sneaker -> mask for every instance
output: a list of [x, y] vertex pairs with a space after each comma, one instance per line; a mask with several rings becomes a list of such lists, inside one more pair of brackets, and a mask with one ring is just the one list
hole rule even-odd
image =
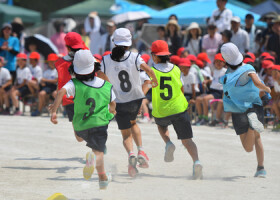
[[261, 170], [257, 170], [254, 176], [254, 177], [265, 178], [266, 176], [266, 170], [264, 169], [259, 169]]
[[250, 126], [259, 133], [260, 133], [264, 131], [264, 127], [262, 123], [258, 120], [257, 114], [255, 112], [251, 112], [247, 114]]
[[207, 125], [209, 121], [205, 119], [202, 119], [199, 123], [199, 125]]
[[149, 123], [150, 122], [150, 118], [146, 117], [143, 118], [138, 121], [141, 123]]
[[218, 122], [216, 119], [212, 121], [209, 125], [209, 126], [214, 127], [218, 124], [219, 124], [219, 120]]
[[106, 173], [107, 177], [107, 180], [105, 181], [99, 181], [99, 189], [102, 190], [106, 190], [108, 185], [112, 180], [112, 176], [111, 173]]
[[166, 144], [165, 151], [164, 161], [167, 162], [172, 162], [174, 159], [174, 152], [176, 148], [174, 144], [170, 142]]
[[149, 166], [148, 162], [149, 160], [149, 159], [145, 152], [140, 150], [138, 153], [137, 159], [140, 164], [139, 165], [140, 168], [148, 168]]
[[13, 115], [17, 115], [16, 116], [22, 115], [22, 112], [20, 111], [15, 111]]
[[128, 169], [128, 173], [131, 177], [135, 177], [137, 175], [138, 171], [136, 167], [137, 163], [137, 159], [134, 155], [130, 155], [132, 156], [129, 156], [129, 162]]
[[198, 160], [194, 162], [193, 169], [193, 178], [194, 180], [203, 179], [202, 168], [203, 168], [199, 160]]
[[203, 119], [197, 119], [193, 124], [193, 125], [197, 125], [195, 126], [200, 125], [200, 121]]
[[88, 152], [86, 155], [86, 164], [83, 170], [83, 173], [84, 179], [89, 180], [91, 177], [94, 171], [94, 156], [93, 152]]
[[31, 115], [32, 116], [40, 116], [41, 115], [40, 111], [36, 110], [32, 112]]

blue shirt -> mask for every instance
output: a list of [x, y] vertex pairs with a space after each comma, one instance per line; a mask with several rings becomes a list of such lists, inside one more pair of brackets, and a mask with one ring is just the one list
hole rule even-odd
[[[4, 58], [7, 62], [5, 66], [4, 67], [8, 69], [11, 73], [11, 71], [16, 71], [16, 55], [15, 55], [8, 51], [4, 50], [0, 50], [0, 56], [4, 57]], [[18, 38], [10, 36], [7, 41], [5, 39], [1, 37], [0, 40], [0, 47], [2, 46], [4, 42], [8, 42], [8, 47], [13, 50], [19, 52], [20, 50], [20, 44]]]

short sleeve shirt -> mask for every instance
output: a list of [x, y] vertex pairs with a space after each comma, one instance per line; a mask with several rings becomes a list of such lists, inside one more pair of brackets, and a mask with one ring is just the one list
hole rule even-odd
[[24, 81], [25, 80], [29, 81], [30, 80], [32, 79], [32, 75], [30, 69], [27, 67], [22, 68], [24, 69], [18, 68], [16, 72], [17, 76], [17, 82], [18, 84], [22, 84]]
[[54, 80], [58, 78], [57, 70], [55, 69], [49, 69], [45, 70], [43, 74], [43, 78], [47, 79], [48, 80]]
[[4, 85], [7, 81], [11, 80], [11, 76], [9, 70], [5, 68], [1, 67], [3, 68], [0, 68], [0, 86]]

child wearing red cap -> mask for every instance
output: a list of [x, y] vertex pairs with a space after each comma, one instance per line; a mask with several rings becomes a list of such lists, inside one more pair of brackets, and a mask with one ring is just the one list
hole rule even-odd
[[[129, 51], [129, 49], [132, 44], [132, 37], [130, 31], [125, 28], [120, 28], [115, 30], [113, 37], [113, 41], [116, 47], [113, 47], [112, 54], [104, 56], [101, 65], [101, 69], [108, 77], [113, 86], [114, 91], [116, 95], [116, 102], [117, 104], [116, 109], [117, 113], [115, 117], [119, 128], [121, 131], [123, 139], [123, 144], [128, 154], [128, 159], [129, 163], [128, 168], [128, 174], [133, 178], [138, 172], [136, 166], [138, 161], [140, 163], [139, 167], [147, 168], [149, 159], [143, 149], [141, 131], [136, 123], [136, 119], [144, 97], [148, 90], [147, 86], [145, 90], [143, 91], [140, 76], [140, 69], [144, 70], [152, 79], [152, 86], [156, 87], [158, 83], [153, 71], [143, 60], [139, 54]], [[138, 156], [136, 157], [133, 151], [133, 146], [132, 135], [133, 137], [138, 149]]]
[[[0, 57], [0, 114], [10, 114], [10, 104], [8, 95], [10, 88], [11, 90], [12, 82], [12, 78], [10, 73], [9, 70], [3, 67], [5, 65], [5, 61], [3, 57]], [[3, 107], [4, 103], [5, 105], [5, 110]]]
[[[191, 156], [194, 163], [193, 166], [193, 179], [202, 179], [202, 166], [198, 158], [198, 154], [196, 144], [192, 141], [193, 134], [191, 125], [189, 117], [187, 112], [188, 104], [187, 100], [184, 96], [183, 88], [183, 84], [181, 78], [181, 72], [179, 68], [175, 65], [169, 63], [169, 57], [171, 53], [169, 51], [168, 44], [162, 40], [158, 40], [153, 42], [151, 48], [152, 57], [155, 64], [153, 65], [152, 69], [160, 83], [158, 87], [152, 89], [152, 99], [153, 109], [152, 114], [158, 127], [159, 132], [162, 138], [166, 144], [165, 149], [165, 154], [164, 158], [165, 162], [172, 162], [174, 158], [175, 145], [171, 141], [169, 135], [168, 126], [172, 124], [174, 128], [178, 138], [186, 148]], [[187, 65], [191, 65], [188, 62]]]
[[[210, 88], [207, 95], [202, 95], [196, 98], [196, 107], [199, 118], [197, 122], [194, 124], [199, 125], [203, 125], [208, 124], [209, 120], [208, 119], [208, 109], [209, 101], [213, 99], [222, 99], [223, 95], [223, 86], [219, 82], [220, 77], [224, 76], [226, 72], [225, 64], [226, 66], [226, 64], [221, 54], [220, 53], [215, 55], [214, 64], [215, 68], [213, 71], [213, 78], [206, 80], [204, 84], [210, 84]], [[219, 115], [218, 118], [220, 117]]]
[[48, 69], [43, 72], [43, 76], [40, 80], [39, 86], [40, 84], [40, 90], [38, 96], [39, 101], [38, 108], [38, 109], [32, 112], [31, 115], [32, 116], [39, 116], [41, 113], [43, 108], [46, 104], [46, 99], [47, 95], [51, 95], [54, 99], [56, 97], [57, 79], [58, 77], [57, 72], [55, 68], [55, 63], [58, 59], [59, 57], [54, 53], [50, 53], [52, 54], [49, 54], [47, 59]]
[[19, 102], [18, 97], [23, 97], [31, 93], [27, 85], [28, 82], [32, 79], [32, 75], [30, 70], [27, 66], [27, 55], [23, 53], [19, 53], [16, 57], [17, 57], [17, 60], [18, 68], [16, 72], [16, 75], [17, 79], [16, 83], [12, 88], [9, 94], [12, 100], [13, 105], [15, 108], [14, 115], [20, 115], [22, 114], [19, 109]]
[[31, 79], [28, 83], [29, 90], [30, 90], [32, 95], [35, 95], [36, 91], [40, 90], [39, 89], [39, 83], [42, 77], [42, 69], [39, 65], [40, 55], [38, 52], [32, 52], [29, 56], [30, 69], [32, 76], [32, 81]]

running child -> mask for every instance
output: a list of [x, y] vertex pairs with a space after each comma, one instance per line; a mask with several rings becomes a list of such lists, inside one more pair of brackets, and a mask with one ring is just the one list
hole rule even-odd
[[[9, 70], [3, 67], [5, 65], [5, 61], [3, 57], [0, 57], [0, 113], [3, 114], [9, 115], [10, 113], [10, 105], [9, 98], [8, 94], [10, 89], [11, 89], [12, 83], [12, 78], [10, 73]], [[5, 105], [5, 109], [4, 110], [3, 105]]]
[[[110, 174], [106, 173], [104, 167], [104, 152], [107, 139], [107, 130], [109, 122], [113, 119], [116, 105], [114, 101], [115, 96], [110, 83], [95, 76], [95, 66], [100, 65], [94, 58], [89, 50], [80, 50], [75, 53], [73, 64], [74, 64], [73, 71], [74, 78], [71, 80], [60, 89], [53, 105], [50, 106], [51, 118], [51, 123], [58, 124], [56, 112], [62, 100], [64, 95], [76, 97], [74, 99], [74, 109], [73, 124], [76, 134], [87, 142], [87, 146], [92, 149], [96, 157], [96, 167], [99, 178], [99, 189], [106, 189], [111, 179]], [[94, 156], [92, 152], [88, 152], [86, 158], [86, 165], [83, 170], [84, 178], [88, 180], [92, 176], [94, 169]]]
[[36, 95], [35, 94], [39, 89], [39, 84], [42, 77], [42, 68], [39, 66], [40, 54], [36, 52], [32, 52], [29, 56], [30, 68], [29, 66], [32, 76], [32, 81], [31, 79], [28, 83], [28, 87], [31, 92], [32, 95]]
[[28, 81], [29, 81], [32, 79], [32, 75], [30, 70], [27, 66], [27, 55], [23, 53], [20, 53], [16, 56], [17, 60], [18, 68], [16, 71], [16, 75], [17, 79], [16, 83], [12, 88], [9, 94], [9, 95], [12, 100], [13, 105], [15, 108], [14, 115], [20, 115], [22, 114], [19, 109], [19, 102], [18, 97], [24, 97], [29, 94], [31, 93], [27, 85]]
[[47, 103], [46, 100], [47, 95], [51, 95], [54, 99], [55, 98], [57, 93], [56, 89], [57, 87], [57, 81], [58, 77], [57, 72], [55, 68], [55, 63], [58, 59], [59, 58], [56, 54], [52, 53], [48, 55], [47, 61], [48, 65], [48, 69], [43, 72], [43, 76], [40, 80], [40, 90], [38, 96], [39, 101], [38, 108], [37, 110], [36, 110], [31, 113], [31, 116], [40, 116], [43, 108], [46, 104]]
[[168, 45], [165, 41], [158, 40], [153, 42], [151, 48], [152, 57], [155, 64], [152, 68], [157, 78], [160, 82], [159, 87], [153, 88], [152, 91], [152, 101], [153, 109], [152, 114], [158, 127], [159, 132], [162, 138], [166, 144], [165, 149], [165, 154], [164, 158], [165, 162], [172, 162], [174, 158], [175, 145], [171, 141], [169, 135], [168, 126], [172, 124], [179, 139], [186, 148], [191, 156], [194, 163], [193, 166], [193, 179], [202, 179], [202, 166], [199, 160], [198, 155], [196, 144], [192, 140], [193, 135], [190, 120], [187, 112], [188, 104], [183, 92], [183, 84], [181, 78], [180, 79], [181, 74], [180, 69], [175, 65], [169, 63], [169, 57], [171, 53], [169, 52]]
[[246, 152], [252, 152], [255, 146], [258, 165], [255, 177], [266, 177], [266, 172], [264, 168], [264, 151], [260, 135], [260, 133], [264, 130], [263, 123], [264, 118], [263, 105], [260, 95], [260, 90], [264, 90], [267, 94], [271, 92], [270, 88], [264, 85], [259, 79], [253, 66], [247, 64], [243, 64], [243, 57], [234, 43], [226, 43], [221, 48], [222, 55], [226, 62], [228, 69], [226, 73], [220, 80], [223, 86], [224, 95], [223, 100], [224, 108], [225, 112], [232, 112], [232, 121], [236, 134], [240, 136], [241, 142]]
[[[152, 79], [153, 87], [157, 87], [157, 80], [152, 70], [143, 60], [139, 54], [129, 51], [129, 48], [132, 44], [132, 37], [130, 31], [124, 28], [118, 28], [113, 35], [113, 41], [115, 45], [111, 54], [104, 56], [101, 65], [101, 69], [108, 77], [113, 86], [114, 91], [116, 94], [116, 112], [117, 110], [116, 120], [123, 137], [123, 144], [128, 154], [129, 165], [128, 168], [128, 173], [132, 178], [136, 175], [138, 171], [136, 167], [137, 161], [140, 163], [140, 167], [147, 168], [148, 166], [148, 158], [143, 149], [142, 142], [141, 132], [136, 122], [136, 118], [141, 106], [142, 101], [149, 88], [145, 87], [145, 91], [142, 90], [140, 75], [140, 69], [144, 70]], [[136, 157], [133, 151], [133, 146], [132, 137], [134, 140], [138, 149], [138, 156]]]

